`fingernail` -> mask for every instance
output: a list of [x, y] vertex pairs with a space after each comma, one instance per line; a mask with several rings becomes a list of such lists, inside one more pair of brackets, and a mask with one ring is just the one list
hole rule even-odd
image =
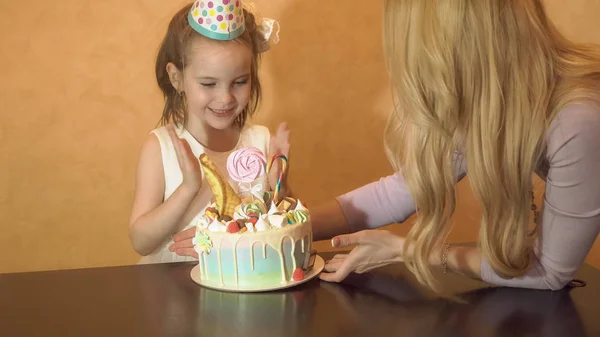
[[339, 243], [339, 239], [337, 238], [333, 238], [331, 241], [331, 243], [332, 247], [336, 247]]

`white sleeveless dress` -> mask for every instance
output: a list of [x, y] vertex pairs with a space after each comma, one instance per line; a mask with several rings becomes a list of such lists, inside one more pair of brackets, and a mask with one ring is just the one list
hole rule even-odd
[[[226, 167], [228, 156], [234, 151], [241, 148], [253, 146], [259, 149], [267, 156], [269, 148], [270, 134], [268, 128], [258, 125], [247, 125], [241, 133], [238, 143], [234, 149], [228, 152], [215, 152], [205, 148], [184, 128], [176, 128], [177, 134], [188, 142], [196, 158], [205, 152], [216, 165], [224, 177], [229, 177]], [[164, 200], [168, 199], [182, 182], [182, 175], [173, 145], [165, 127], [161, 127], [151, 131], [159, 140], [161, 151], [165, 182]], [[168, 247], [172, 244], [172, 240], [169, 236], [155, 252], [141, 258], [138, 264], [161, 263], [192, 261], [198, 261], [194, 258], [181, 256], [169, 251]], [[266, 189], [268, 182], [265, 175], [256, 181], [250, 186], [240, 185], [230, 180], [230, 185], [239, 193], [251, 190], [260, 193]], [[204, 210], [210, 203], [213, 195], [207, 180], [203, 177], [203, 185], [198, 195]], [[199, 214], [177, 231], [179, 232], [196, 225], [201, 215]]]

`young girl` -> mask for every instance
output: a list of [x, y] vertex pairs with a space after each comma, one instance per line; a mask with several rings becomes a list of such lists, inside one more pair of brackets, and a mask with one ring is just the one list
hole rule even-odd
[[[227, 177], [226, 165], [229, 154], [243, 147], [256, 147], [266, 155], [278, 152], [287, 156], [289, 149], [289, 133], [283, 123], [273, 138], [266, 127], [246, 124], [247, 120], [256, 110], [261, 92], [257, 69], [261, 52], [267, 49], [270, 32], [257, 26], [254, 15], [241, 7], [240, 1], [212, 0], [189, 4], [177, 12], [171, 21], [158, 53], [155, 70], [158, 83], [166, 99], [160, 123], [162, 127], [153, 130], [143, 145], [139, 160], [135, 193], [129, 229], [133, 248], [143, 257], [139, 263], [154, 263], [188, 261], [195, 258], [180, 256], [168, 250], [173, 234], [195, 226], [197, 216], [211, 201], [212, 193], [202, 174], [198, 159], [201, 153], [206, 153]], [[267, 186], [264, 178], [254, 186]], [[272, 171], [273, 178], [278, 174], [277, 170]], [[238, 192], [241, 186], [232, 185]], [[269, 178], [269, 184], [277, 181]]]

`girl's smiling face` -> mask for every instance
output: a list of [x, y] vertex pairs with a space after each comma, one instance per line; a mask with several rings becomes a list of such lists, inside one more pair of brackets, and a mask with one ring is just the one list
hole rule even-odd
[[195, 118], [204, 125], [217, 130], [224, 130], [230, 127], [248, 104], [251, 96], [251, 78], [252, 52], [248, 46], [238, 41], [216, 41], [200, 37], [196, 37], [191, 40], [182, 76], [172, 63], [167, 66], [174, 87], [179, 91], [185, 91], [188, 107], [188, 120]]

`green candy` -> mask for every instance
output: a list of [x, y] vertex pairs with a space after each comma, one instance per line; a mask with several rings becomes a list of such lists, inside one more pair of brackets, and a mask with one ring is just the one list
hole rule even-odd
[[257, 215], [260, 215], [264, 213], [264, 212], [259, 205], [252, 203], [251, 203], [246, 206], [245, 213], [247, 214], [251, 212]]
[[212, 241], [208, 235], [206, 233], [202, 232], [197, 232], [195, 237], [193, 241], [197, 248], [203, 251], [208, 254], [210, 252], [213, 245]]
[[295, 223], [302, 223], [307, 222], [309, 218], [308, 214], [304, 211], [300, 210], [296, 211], [292, 211], [291, 213]]

